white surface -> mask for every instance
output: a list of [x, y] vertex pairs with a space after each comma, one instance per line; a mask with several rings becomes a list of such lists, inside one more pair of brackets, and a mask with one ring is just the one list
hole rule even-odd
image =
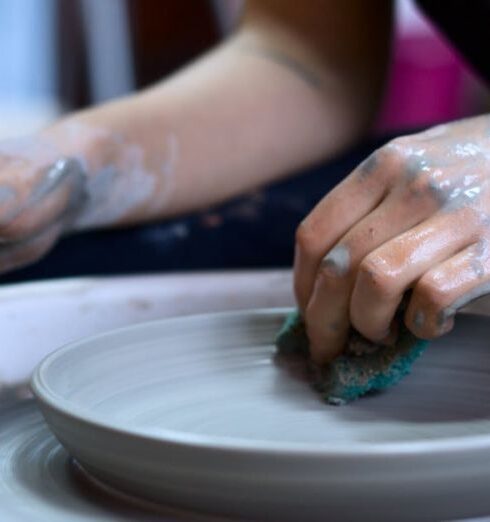
[[129, 3], [118, 0], [82, 0], [80, 4], [86, 45], [88, 50], [87, 56], [91, 94], [94, 104], [99, 103], [131, 93], [135, 89], [134, 64], [131, 43], [131, 29], [129, 23]]
[[56, 0], [0, 0], [0, 103], [7, 104], [35, 101], [55, 102], [57, 98], [57, 82], [56, 73], [57, 61], [56, 38]]
[[324, 520], [327, 513], [333, 520], [429, 520], [479, 515], [490, 511], [488, 484], [490, 480], [490, 351], [488, 347], [489, 317], [459, 316], [455, 331], [430, 347], [411, 375], [393, 390], [340, 408], [325, 405], [311, 390], [298, 363], [278, 365], [274, 358], [273, 339], [285, 315], [280, 312], [269, 311], [192, 317], [155, 322], [80, 341], [49, 356], [35, 375], [34, 387], [52, 429], [84, 467], [101, 480], [130, 493], [187, 509], [262, 520]]
[[19, 137], [39, 130], [51, 123], [61, 115], [61, 107], [55, 102], [35, 102], [31, 101], [7, 102], [0, 99], [0, 139]]
[[217, 522], [214, 518], [210, 520], [200, 516], [167, 509], [149, 510], [151, 506], [131, 503], [125, 498], [103, 491], [97, 486], [90, 483], [71, 461], [65, 451], [49, 430], [33, 400], [7, 400], [4, 396], [0, 402], [0, 522], [168, 522]]
[[287, 306], [293, 303], [291, 288], [291, 275], [289, 271], [263, 271], [255, 272], [208, 273], [188, 275], [161, 275], [101, 278], [71, 279], [0, 287], [0, 327], [2, 331], [2, 345], [0, 351], [0, 384], [14, 384], [29, 377], [33, 368], [46, 354], [62, 345], [86, 336], [114, 328], [148, 320], [188, 314], [259, 307]]
[[61, 115], [61, 108], [58, 98], [56, 73], [57, 63], [57, 51], [55, 47], [56, 26], [56, 0], [0, 0], [0, 119], [0, 139], [24, 135], [36, 131], [45, 126]]

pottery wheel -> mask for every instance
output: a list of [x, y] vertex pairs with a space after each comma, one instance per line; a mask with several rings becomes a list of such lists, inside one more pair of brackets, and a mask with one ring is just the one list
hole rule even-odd
[[[0, 378], [26, 376], [36, 359], [48, 351], [79, 336], [88, 335], [125, 324], [176, 314], [176, 302], [185, 296], [185, 309], [177, 308], [177, 313], [197, 313], [204, 309], [225, 309], [255, 306], [275, 306], [288, 304], [284, 298], [271, 297], [273, 289], [290, 286], [287, 281], [278, 286], [276, 275], [230, 276], [233, 280], [218, 285], [215, 276], [122, 278], [83, 282], [51, 282], [1, 288], [0, 319], [4, 333], [2, 342], [3, 368], [0, 363]], [[4, 388], [0, 388], [0, 522], [64, 522], [83, 521], [112, 522], [133, 520], [152, 521], [202, 521], [207, 519], [195, 515], [172, 511], [155, 513], [149, 506], [138, 506], [126, 499], [100, 489], [86, 478], [50, 432], [33, 400], [26, 397], [26, 390], [22, 388]], [[218, 287], [226, 289], [210, 303], [210, 294], [213, 298]], [[490, 305], [482, 311], [476, 308], [475, 312], [490, 314]], [[8, 367], [9, 357], [20, 365]], [[236, 303], [237, 296], [243, 296], [243, 302]], [[56, 320], [59, 330], [51, 328]], [[74, 323], [80, 331], [73, 332]], [[490, 517], [479, 521], [490, 522]], [[31, 322], [26, 326], [26, 316]]]
[[44, 421], [33, 399], [18, 397], [25, 394], [24, 388], [0, 393], [0, 520], [11, 522], [68, 522], [83, 521], [112, 522], [134, 520], [150, 522], [210, 521], [208, 517], [158, 508], [125, 498], [114, 492], [103, 490], [96, 484], [90, 481], [53, 436]]
[[2, 329], [2, 347], [0, 351], [0, 522], [8, 522], [139, 521], [204, 521], [208, 518], [174, 511], [156, 513], [150, 506], [141, 507], [109, 492], [104, 492], [85, 477], [51, 433], [33, 399], [29, 398], [26, 387], [13, 387], [16, 383], [27, 379], [37, 362], [50, 351], [72, 340], [117, 327], [164, 317], [212, 311], [248, 308], [255, 306], [283, 306], [292, 304], [290, 271], [251, 271], [213, 274], [164, 275], [158, 274], [137, 276], [69, 279], [11, 285], [3, 285], [0, 289], [0, 325]]

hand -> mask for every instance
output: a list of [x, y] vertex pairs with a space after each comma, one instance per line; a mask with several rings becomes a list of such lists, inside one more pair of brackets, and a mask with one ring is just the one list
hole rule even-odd
[[39, 135], [27, 138], [7, 140], [0, 142], [0, 273], [26, 265], [38, 259], [49, 250], [60, 236], [71, 224], [83, 202], [86, 177], [81, 160], [65, 156], [51, 141]]
[[375, 152], [320, 202], [298, 228], [294, 269], [296, 298], [306, 323], [313, 359], [319, 363], [328, 362], [343, 350], [350, 325], [370, 340], [383, 343], [393, 342], [396, 337], [395, 313], [407, 291], [412, 290], [404, 316], [405, 325], [420, 338], [435, 338], [452, 329], [456, 310], [471, 300], [490, 291], [490, 118], [486, 116], [435, 127], [425, 132], [396, 139]]

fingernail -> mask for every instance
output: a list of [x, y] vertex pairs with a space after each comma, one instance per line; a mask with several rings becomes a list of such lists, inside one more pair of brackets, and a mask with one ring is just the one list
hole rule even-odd
[[441, 325], [439, 333], [441, 335], [445, 334], [452, 330], [452, 329], [454, 325], [454, 315], [453, 315], [446, 318], [445, 322]]

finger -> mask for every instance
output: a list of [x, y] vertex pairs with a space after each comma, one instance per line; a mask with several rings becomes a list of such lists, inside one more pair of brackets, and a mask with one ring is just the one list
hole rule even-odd
[[0, 226], [4, 223], [6, 223], [16, 216], [20, 212], [19, 204], [19, 200], [17, 191], [8, 183], [0, 183]]
[[474, 299], [490, 292], [490, 255], [488, 242], [484, 240], [470, 246], [451, 258], [425, 273], [416, 284], [408, 307], [405, 316], [405, 323], [412, 332], [419, 337], [428, 339], [437, 337], [451, 330], [454, 322], [454, 316], [457, 310]]
[[322, 199], [298, 228], [296, 236], [294, 267], [294, 286], [297, 302], [300, 309], [304, 313], [314, 285], [316, 274], [322, 258], [348, 230], [360, 220], [371, 212], [382, 200], [387, 192], [392, 170], [397, 168], [396, 156], [388, 154], [380, 150], [375, 152], [355, 169], [353, 173]]
[[432, 198], [427, 198], [427, 203], [414, 206], [391, 193], [385, 201], [364, 219], [352, 228], [322, 260], [311, 297], [304, 314], [310, 343], [310, 350], [315, 361], [321, 364], [329, 361], [343, 350], [349, 327], [349, 305], [357, 269], [361, 261], [371, 252], [389, 240], [408, 230], [425, 219], [432, 213], [435, 204]]
[[390, 330], [392, 319], [405, 291], [426, 272], [433, 266], [444, 261], [477, 240], [477, 235], [481, 227], [481, 216], [470, 208], [464, 207], [451, 213], [441, 212], [378, 248], [366, 257], [360, 264], [355, 283], [350, 306], [350, 316], [353, 326], [366, 337], [374, 342], [384, 338]]
[[18, 242], [5, 245], [0, 247], [0, 274], [29, 265], [40, 258], [51, 249], [60, 235], [63, 228], [60, 223], [55, 223], [44, 230], [40, 233], [31, 237]]
[[15, 207], [8, 213], [5, 208], [0, 221], [0, 238], [4, 241], [18, 241], [33, 235], [66, 214], [67, 209], [77, 206], [83, 194], [84, 176], [81, 165], [76, 160], [68, 159], [62, 159], [41, 174], [33, 185], [29, 187], [19, 187], [18, 196]]

